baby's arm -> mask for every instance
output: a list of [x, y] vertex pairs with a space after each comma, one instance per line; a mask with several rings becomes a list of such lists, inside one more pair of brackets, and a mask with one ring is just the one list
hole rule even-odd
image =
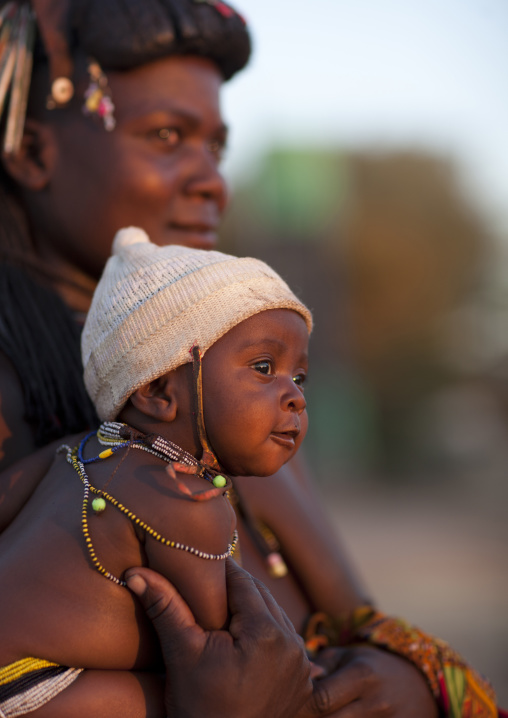
[[[207, 559], [194, 555], [187, 551], [170, 548], [147, 534], [145, 542], [145, 548], [148, 564], [152, 568], [167, 577], [177, 588], [190, 607], [199, 625], [208, 630], [223, 628], [227, 622], [227, 604], [225, 570], [225, 559]], [[219, 496], [208, 501], [196, 502], [182, 496], [171, 500], [171, 511], [164, 512], [164, 505], [168, 501], [162, 500], [159, 515], [153, 515], [153, 527], [167, 537], [210, 555], [220, 555], [226, 552], [231, 541], [236, 522], [233, 510], [226, 496]], [[203, 490], [204, 480], [182, 476], [187, 485], [193, 485], [192, 491]]]
[[[221, 494], [209, 500], [195, 501], [181, 492], [176, 483], [167, 473], [162, 462], [152, 463], [150, 459], [145, 463], [143, 456], [142, 465], [132, 466], [128, 477], [124, 474], [122, 479], [119, 472], [107, 488], [113, 495], [163, 538], [211, 555], [224, 555], [228, 550], [236, 524], [234, 512], [226, 496]], [[148, 531], [136, 524], [136, 533], [142, 549], [141, 561], [169, 579], [188, 604], [200, 625], [207, 629], [221, 629], [227, 624], [227, 610], [225, 568], [225, 558], [217, 560], [202, 558], [187, 551], [167, 546], [163, 541], [158, 540]], [[179, 474], [180, 481], [194, 494], [200, 491], [213, 489], [210, 483], [199, 477]], [[127, 555], [122, 570], [132, 567], [133, 557]]]

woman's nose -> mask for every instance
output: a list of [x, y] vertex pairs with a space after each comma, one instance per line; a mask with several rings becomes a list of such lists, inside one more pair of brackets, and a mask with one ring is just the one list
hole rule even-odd
[[190, 175], [187, 185], [187, 193], [193, 195], [206, 199], [214, 201], [217, 205], [220, 212], [224, 211], [228, 198], [227, 184], [219, 168], [217, 159], [213, 153], [205, 146], [199, 150], [199, 154], [195, 159], [195, 165]]

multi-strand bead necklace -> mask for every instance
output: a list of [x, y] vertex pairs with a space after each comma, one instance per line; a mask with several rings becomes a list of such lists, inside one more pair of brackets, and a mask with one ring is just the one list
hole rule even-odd
[[[86, 436], [77, 447], [72, 448], [63, 444], [58, 451], [65, 452], [67, 460], [74, 469], [82, 481], [84, 488], [81, 517], [82, 530], [91, 560], [95, 568], [108, 579], [121, 586], [126, 586], [126, 582], [116, 577], [102, 565], [96, 554], [90, 534], [88, 520], [90, 494], [95, 494], [96, 498], [92, 502], [92, 509], [97, 513], [104, 511], [108, 501], [154, 539], [171, 548], [184, 551], [206, 560], [224, 560], [234, 553], [238, 540], [236, 529], [227, 551], [221, 554], [211, 554], [182, 543], [164, 537], [140, 518], [104, 489], [98, 489], [91, 484], [84, 465], [107, 459], [122, 448], [136, 448], [150, 453], [168, 463], [168, 474], [176, 483], [182, 494], [196, 501], [203, 501], [225, 493], [231, 486], [230, 480], [201, 464], [195, 458], [173, 443], [157, 435], [144, 435], [119, 422], [104, 422], [97, 432], [93, 432]], [[176, 477], [176, 472], [202, 476], [212, 484], [214, 488], [193, 493]], [[96, 434], [100, 444], [109, 447], [92, 458], [84, 459], [84, 450], [89, 439]]]

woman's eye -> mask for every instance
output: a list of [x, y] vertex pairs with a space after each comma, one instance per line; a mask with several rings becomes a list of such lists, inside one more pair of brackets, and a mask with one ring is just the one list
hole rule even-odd
[[225, 140], [214, 139], [207, 143], [207, 147], [208, 151], [216, 157], [217, 161], [223, 160], [226, 150], [226, 145]]
[[180, 143], [181, 139], [181, 133], [178, 129], [172, 128], [163, 128], [156, 131], [157, 138], [163, 141], [165, 145], [171, 148], [176, 147]]
[[256, 370], [256, 371], [262, 374], [268, 375], [272, 374], [272, 367], [270, 362], [265, 360], [266, 361], [261, 361], [257, 362], [251, 366]]
[[306, 378], [306, 374], [301, 373], [296, 375], [293, 378], [293, 382], [299, 387], [303, 389], [305, 382]]

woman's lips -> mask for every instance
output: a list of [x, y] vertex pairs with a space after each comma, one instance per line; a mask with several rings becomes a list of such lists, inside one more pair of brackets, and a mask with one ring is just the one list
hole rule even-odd
[[215, 247], [218, 240], [217, 227], [212, 225], [198, 224], [181, 224], [171, 223], [170, 228], [172, 235], [175, 239], [174, 243], [178, 243], [195, 248], [202, 249], [209, 249]]

